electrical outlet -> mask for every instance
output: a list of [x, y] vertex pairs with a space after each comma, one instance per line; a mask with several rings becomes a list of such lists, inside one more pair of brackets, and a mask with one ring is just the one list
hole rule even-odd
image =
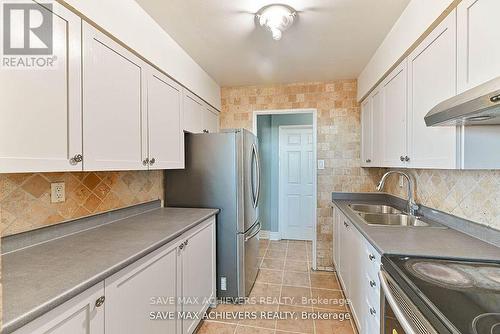
[[227, 289], [227, 278], [223, 276], [222, 278], [221, 276], [220, 286], [222, 291], [226, 291]]
[[63, 182], [59, 182], [57, 183], [51, 183], [51, 202], [54, 203], [65, 202], [65, 183]]
[[325, 168], [325, 160], [318, 160], [318, 169], [320, 170], [324, 170]]

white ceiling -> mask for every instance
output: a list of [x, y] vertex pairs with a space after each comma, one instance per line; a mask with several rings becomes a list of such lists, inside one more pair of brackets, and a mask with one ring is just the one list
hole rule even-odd
[[284, 83], [306, 81], [321, 81], [339, 79], [356, 78], [360, 73], [410, 0], [290, 0], [278, 1], [294, 7], [299, 13], [298, 19], [290, 29], [284, 32], [283, 38], [279, 41], [273, 41], [269, 32], [256, 25], [253, 13], [257, 12], [260, 8], [274, 2], [263, 0], [136, 0], [156, 21], [166, 32], [171, 35], [220, 86], [228, 86], [270, 83]]

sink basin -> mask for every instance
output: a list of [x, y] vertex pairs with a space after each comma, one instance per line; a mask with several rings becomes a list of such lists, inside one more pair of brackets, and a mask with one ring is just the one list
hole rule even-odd
[[352, 205], [348, 205], [355, 211], [365, 213], [387, 214], [399, 214], [402, 212], [390, 206], [382, 205], [360, 204], [350, 204]]
[[435, 227], [436, 225], [425, 222], [415, 217], [410, 216], [403, 214], [382, 214], [362, 213], [358, 214], [370, 225], [398, 226], [415, 227]]

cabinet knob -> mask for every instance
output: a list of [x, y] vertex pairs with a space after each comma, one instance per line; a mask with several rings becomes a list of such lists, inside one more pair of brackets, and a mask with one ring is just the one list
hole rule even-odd
[[184, 242], [179, 245], [179, 249], [182, 250], [184, 248], [185, 244]]
[[74, 165], [78, 164], [78, 163], [83, 161], [83, 155], [81, 154], [76, 154], [75, 156], [70, 159], [70, 164]]
[[404, 156], [400, 156], [400, 161], [404, 162], [405, 161], [405, 157]]
[[371, 159], [366, 159], [365, 162], [367, 163], [371, 163]]
[[100, 297], [96, 300], [95, 305], [97, 307], [99, 307], [103, 305], [105, 301], [105, 296], [102, 296]]
[[405, 161], [408, 162], [410, 161], [410, 157], [406, 156], [405, 157]]
[[348, 223], [344, 221], [344, 225], [346, 228], [350, 225]]
[[186, 245], [187, 247], [189, 240], [186, 240], [184, 243], [185, 247]]
[[210, 132], [206, 129], [203, 129], [203, 133], [208, 133]]
[[149, 165], [149, 158], [145, 158], [147, 159], [144, 159], [142, 163], [143, 163], [144, 167], [145, 166]]
[[377, 313], [375, 308], [374, 307], [370, 307], [370, 314], [372, 315], [376, 315], [376, 313]]
[[372, 262], [373, 261], [375, 260], [375, 256], [373, 254], [369, 254], [369, 258]]
[[154, 164], [156, 161], [155, 157], [154, 159], [153, 157], [149, 162], [151, 166], [154, 165]]
[[370, 284], [371, 287], [376, 287], [376, 282], [374, 280], [370, 280], [369, 284]]

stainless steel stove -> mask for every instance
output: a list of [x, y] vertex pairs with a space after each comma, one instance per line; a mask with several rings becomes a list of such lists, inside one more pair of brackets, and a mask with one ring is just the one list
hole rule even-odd
[[478, 262], [466, 260], [425, 258], [398, 256], [385, 256], [382, 261], [383, 269], [380, 274], [383, 291], [382, 311], [383, 333], [392, 334], [418, 333], [427, 334], [443, 334], [447, 333], [460, 334], [500, 334], [500, 262]]

